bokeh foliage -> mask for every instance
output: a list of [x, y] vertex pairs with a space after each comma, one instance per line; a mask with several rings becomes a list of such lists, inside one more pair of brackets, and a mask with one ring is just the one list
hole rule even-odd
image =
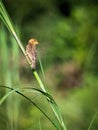
[[[82, 1], [74, 0], [46, 0], [27, 0], [29, 1], [20, 0], [14, 1], [10, 0], [8, 1], [4, 1], [6, 7], [13, 21], [19, 28], [20, 32], [20, 36], [25, 46], [29, 38], [33, 37], [37, 38], [40, 43], [40, 45], [38, 49], [40, 54], [41, 59], [44, 67], [46, 78], [46, 82], [49, 87], [50, 91], [52, 90], [60, 106], [64, 117], [67, 115], [68, 130], [87, 130], [87, 129], [92, 118], [96, 112], [98, 108], [97, 109], [98, 104], [97, 101], [98, 83], [97, 79], [98, 73], [98, 43], [98, 14], [97, 16], [98, 8], [98, 1], [94, 2], [93, 0], [80, 0]], [[66, 70], [65, 70], [67, 62], [70, 66], [70, 61], [74, 62], [78, 65], [76, 66], [83, 72], [78, 74], [83, 76], [82, 83], [80, 83], [80, 86], [76, 85], [75, 88], [69, 87], [72, 89], [67, 89], [67, 86], [65, 82], [63, 82], [67, 77]], [[20, 123], [20, 128], [27, 129], [38, 129], [38, 124], [31, 127], [32, 122], [30, 117], [27, 115], [34, 115], [33, 124], [38, 120], [38, 118], [42, 116], [34, 109], [25, 104], [24, 103], [24, 107], [27, 107], [27, 114], [23, 109], [22, 111], [24, 115], [22, 119], [22, 126]], [[23, 79], [21, 85], [30, 82], [32, 82], [30, 77], [28, 78], [29, 73], [23, 72], [23, 76], [21, 73], [21, 79]], [[92, 128], [93, 130], [97, 130], [98, 126], [98, 117], [97, 115]], [[20, 69], [29, 69], [25, 65], [24, 60], [21, 66], [20, 64]], [[58, 90], [61, 86], [62, 83], [63, 88], [63, 92]], [[0, 73], [5, 76], [1, 68]], [[0, 82], [2, 81], [1, 74], [0, 76]], [[10, 51], [10, 45], [7, 50]], [[43, 123], [41, 122], [43, 129], [44, 129]], [[69, 77], [70, 81], [73, 77]], [[7, 38], [4, 36], [4, 40]], [[51, 76], [51, 71], [53, 73]], [[4, 64], [8, 65], [5, 62]], [[75, 71], [77, 70], [75, 67]], [[1, 62], [1, 56], [0, 59]]]

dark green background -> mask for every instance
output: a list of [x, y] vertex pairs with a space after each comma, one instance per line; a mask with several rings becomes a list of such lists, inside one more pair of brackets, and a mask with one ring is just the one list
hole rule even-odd
[[[18, 27], [20, 37], [25, 47], [27, 43], [30, 38], [35, 38], [39, 41], [38, 50], [42, 63], [45, 73], [45, 81], [47, 85], [49, 90], [54, 96], [61, 110], [63, 116], [67, 123], [68, 130], [87, 130], [90, 122], [94, 115], [98, 109], [98, 100], [97, 102], [98, 96], [98, 2], [93, 0], [42, 0], [15, 0], [17, 1], [9, 0], [3, 0], [5, 6], [14, 24], [14, 25]], [[34, 107], [34, 109], [28, 104], [23, 100], [21, 107], [22, 114], [20, 118], [19, 126], [19, 130], [29, 130], [33, 129], [35, 130], [39, 130], [38, 119], [40, 118], [41, 122], [42, 130], [47, 129], [53, 129], [49, 123]], [[29, 69], [24, 61], [22, 61], [20, 55], [20, 60], [15, 63], [22, 62], [20, 65], [20, 82], [21, 86], [27, 83], [32, 83], [32, 75]], [[98, 130], [98, 117], [97, 114], [93, 124], [91, 130]], [[6, 124], [0, 117], [1, 123], [0, 129], [5, 130], [4, 124]], [[41, 74], [39, 62], [37, 68], [38, 72]], [[1, 117], [3, 112], [2, 108], [0, 108], [0, 116]], [[24, 107], [27, 107], [27, 110], [25, 111]], [[47, 109], [47, 105], [43, 104]], [[7, 29], [5, 33], [8, 33]], [[46, 124], [42, 123], [46, 121]], [[21, 52], [18, 53], [21, 55]]]

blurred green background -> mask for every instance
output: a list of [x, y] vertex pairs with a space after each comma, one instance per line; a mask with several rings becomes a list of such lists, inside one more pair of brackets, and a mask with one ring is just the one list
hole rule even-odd
[[[38, 61], [37, 70], [39, 72], [42, 79], [53, 96], [60, 108], [65, 122], [67, 123], [68, 130], [87, 130], [93, 117], [98, 109], [98, 13], [98, 2], [93, 0], [34, 0], [26, 0], [28, 1], [20, 0], [15, 1], [11, 0], [5, 1], [3, 0], [5, 6], [25, 47], [27, 43], [30, 38], [36, 38], [39, 42], [38, 48], [38, 53], [41, 59], [42, 64], [44, 69], [44, 73], [45, 77], [42, 76], [40, 66]], [[20, 50], [12, 37], [0, 20], [0, 84], [12, 86], [17, 87], [37, 87], [37, 84], [34, 77], [33, 77], [28, 65]], [[46, 130], [56, 130], [47, 119], [34, 107], [18, 95], [12, 94], [13, 98], [9, 97], [5, 103], [0, 107], [0, 129], [3, 130], [7, 129], [10, 130]], [[54, 118], [48, 105], [40, 95], [40, 97], [36, 94], [33, 95], [28, 93], [26, 94], [31, 97], [42, 106], [52, 118]], [[98, 130], [98, 114], [96, 117], [90, 130]], [[0, 92], [0, 98], [5, 94], [7, 90], [2, 89]]]

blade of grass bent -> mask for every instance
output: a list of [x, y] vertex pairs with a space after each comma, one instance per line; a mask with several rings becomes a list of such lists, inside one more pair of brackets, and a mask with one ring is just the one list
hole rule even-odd
[[[9, 89], [14, 92], [15, 92], [26, 99], [27, 100], [31, 103], [38, 109], [40, 109], [38, 110], [44, 114], [44, 115], [54, 126], [56, 128], [59, 130], [59, 129], [55, 122], [53, 122], [47, 114], [34, 102], [28, 97], [19, 91], [19, 90], [23, 90], [18, 88], [18, 90], [7, 86], [0, 85], [1, 88], [4, 88]], [[9, 93], [8, 96], [10, 95]], [[5, 98], [6, 98], [6, 97], [5, 96]], [[3, 99], [3, 101], [4, 101], [4, 100]]]

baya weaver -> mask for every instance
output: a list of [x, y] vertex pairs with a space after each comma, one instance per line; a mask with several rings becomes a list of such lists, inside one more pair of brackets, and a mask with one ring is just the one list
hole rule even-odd
[[37, 57], [36, 45], [39, 44], [37, 40], [32, 38], [32, 39], [29, 40], [27, 45], [26, 48], [26, 53], [31, 63], [32, 70], [33, 69], [37, 68], [36, 67], [36, 55]]

